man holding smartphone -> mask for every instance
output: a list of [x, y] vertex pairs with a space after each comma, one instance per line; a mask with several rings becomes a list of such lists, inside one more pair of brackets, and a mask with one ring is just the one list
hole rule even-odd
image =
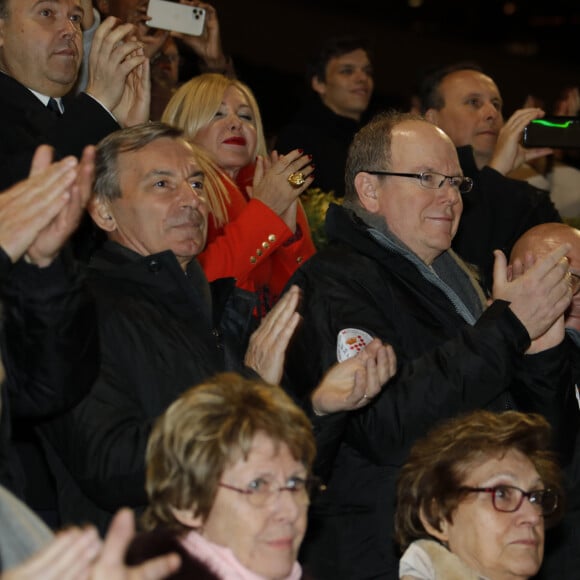
[[[148, 115], [148, 95], [135, 90], [135, 83], [128, 89], [127, 80], [139, 75], [139, 80], [146, 81], [142, 73], [145, 62], [138, 42], [128, 42], [122, 47], [116, 47], [116, 42], [131, 33], [131, 26], [122, 27], [113, 22], [103, 23], [95, 35], [90, 62], [90, 81], [86, 91], [74, 97], [68, 97], [76, 82], [83, 54], [82, 31], [83, 10], [80, 0], [35, 1], [31, 0], [0, 0], [0, 123], [3, 129], [0, 139], [0, 189], [6, 188], [27, 176], [34, 152], [39, 144], [51, 144], [55, 149], [55, 157], [59, 159], [70, 154], [79, 157], [85, 145], [95, 143], [111, 131], [145, 120]], [[146, 83], [140, 81], [139, 88], [143, 88]]]
[[[181, 81], [201, 72], [215, 72], [234, 77], [235, 73], [231, 59], [225, 55], [222, 48], [218, 17], [215, 8], [209, 4], [193, 0], [180, 0], [180, 4], [203, 9], [205, 13], [205, 21], [201, 35], [185, 34], [148, 26], [150, 18], [148, 15], [149, 0], [94, 0], [102, 17], [114, 16], [124, 23], [135, 24], [138, 40], [143, 43], [145, 53], [151, 63], [151, 120], [159, 120], [166, 104]], [[177, 45], [177, 57], [179, 61], [179, 75], [170, 77], [159, 70], [167, 66], [169, 55], [175, 55]]]
[[463, 259], [479, 268], [484, 288], [489, 291], [491, 287], [494, 249], [501, 249], [508, 255], [514, 243], [526, 230], [540, 223], [562, 221], [550, 198], [549, 192], [534, 187], [527, 182], [508, 178], [507, 174], [525, 162], [550, 153], [551, 149], [528, 149], [521, 146], [521, 138], [524, 127], [532, 120], [543, 116], [544, 112], [538, 108], [519, 109], [504, 123], [502, 112], [503, 102], [497, 84], [474, 63], [457, 63], [428, 73], [422, 80], [420, 90], [422, 112], [426, 118], [444, 130], [456, 145], [463, 174], [474, 179], [473, 189], [463, 196], [464, 209], [460, 227], [453, 241], [453, 248]]

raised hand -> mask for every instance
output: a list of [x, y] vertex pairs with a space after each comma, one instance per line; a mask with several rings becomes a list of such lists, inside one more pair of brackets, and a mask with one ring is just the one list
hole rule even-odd
[[30, 261], [42, 267], [49, 265], [68, 238], [77, 227], [90, 194], [94, 168], [94, 147], [86, 147], [80, 165], [73, 156], [52, 164], [52, 148], [43, 144], [36, 151], [33, 159], [29, 178], [15, 185], [0, 195], [0, 245], [14, 263], [26, 253]]
[[245, 358], [245, 364], [256, 371], [265, 381], [274, 384], [279, 384], [282, 377], [287, 347], [300, 319], [300, 315], [296, 311], [301, 293], [297, 286], [292, 286], [279, 300], [269, 313], [265, 316], [257, 330], [251, 336]]
[[124, 564], [126, 550], [135, 533], [133, 513], [128, 509], [120, 509], [113, 519], [103, 544], [95, 528], [91, 526], [86, 528], [72, 527], [57, 534], [52, 542], [22, 564], [1, 574], [2, 580], [35, 580], [39, 578], [46, 580], [162, 580], [177, 571], [180, 565], [180, 557], [176, 554], [169, 554], [151, 559], [138, 566], [130, 567]]
[[[126, 81], [129, 73], [139, 66], [145, 63], [147, 59], [142, 50], [142, 43], [135, 39], [135, 26], [131, 24], [119, 24], [119, 20], [114, 17], [107, 17], [97, 29], [94, 36], [89, 57], [89, 78], [86, 92], [92, 96], [111, 112], [119, 105], [126, 89]], [[124, 119], [117, 119], [123, 124]]]
[[180, 560], [178, 554], [170, 554], [154, 558], [134, 567], [129, 567], [124, 564], [124, 559], [127, 548], [135, 533], [133, 513], [128, 509], [122, 509], [116, 514], [109, 527], [100, 556], [96, 561], [90, 575], [90, 580], [160, 580], [174, 573], [179, 568]]
[[[285, 155], [279, 155], [274, 151], [269, 159], [258, 158], [252, 187], [247, 189], [252, 198], [260, 200], [280, 216], [287, 210], [312, 183], [314, 179], [313, 175], [314, 167], [311, 163], [311, 158], [300, 150], [296, 149]], [[292, 185], [288, 180], [291, 173], [302, 172], [305, 182], [299, 186]]]
[[549, 148], [526, 148], [521, 145], [521, 140], [524, 127], [534, 119], [541, 118], [544, 116], [544, 111], [539, 108], [524, 108], [516, 111], [506, 122], [500, 131], [493, 156], [489, 164], [489, 166], [504, 175], [517, 168], [523, 163], [552, 153], [554, 151]]
[[381, 391], [384, 386], [396, 373], [397, 363], [394, 351], [390, 345], [384, 344], [378, 339], [374, 339], [357, 355], [334, 365], [329, 369], [311, 396], [311, 400], [314, 412], [319, 416], [339, 411], [346, 411], [361, 408], [370, 402]]
[[542, 335], [551, 328], [563, 314], [569, 305], [572, 297], [569, 276], [567, 254], [571, 248], [570, 244], [563, 244], [544, 257], [536, 261], [523, 273], [519, 276], [518, 266], [512, 266], [511, 281], [508, 272], [506, 257], [500, 250], [495, 251], [494, 275], [492, 295], [494, 299], [501, 299], [510, 303], [510, 308], [525, 327], [532, 341]]
[[222, 70], [227, 69], [228, 65], [227, 59], [223, 52], [218, 18], [216, 10], [212, 5], [196, 0], [180, 0], [181, 4], [203, 8], [206, 13], [203, 33], [199, 36], [190, 35], [172, 32], [172, 36], [181, 40], [185, 45], [189, 46], [202, 61], [209, 70]]
[[39, 578], [46, 580], [76, 580], [89, 578], [91, 564], [100, 551], [101, 543], [96, 529], [92, 527], [82, 529], [75, 527], [58, 533], [50, 543], [36, 554], [21, 564], [1, 574], [1, 580], [35, 580]]
[[[531, 341], [531, 344], [525, 354], [533, 354], [553, 347], [561, 343], [565, 335], [565, 316], [564, 312], [561, 316], [557, 317], [553, 324], [541, 335]], [[536, 259], [532, 252], [526, 252], [523, 260], [515, 258], [508, 268], [509, 278], [514, 281], [535, 265]], [[568, 273], [568, 283], [570, 281]]]
[[[149, 60], [145, 59], [143, 62], [130, 71], [126, 78], [124, 89], [120, 100], [117, 106], [111, 111], [120, 124], [124, 127], [129, 127], [149, 121], [151, 94], [150, 69]], [[143, 48], [138, 48], [130, 58], [137, 58], [144, 55]]]
[[[59, 252], [62, 247], [78, 226], [91, 193], [94, 173], [95, 147], [87, 146], [84, 150], [80, 162], [76, 168], [76, 177], [68, 190], [68, 201], [45, 227], [39, 231], [36, 237], [26, 252], [28, 259], [40, 267], [49, 265]], [[33, 163], [30, 175], [35, 175], [43, 171]]]

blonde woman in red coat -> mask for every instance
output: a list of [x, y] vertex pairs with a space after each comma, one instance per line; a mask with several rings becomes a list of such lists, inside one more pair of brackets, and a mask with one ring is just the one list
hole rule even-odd
[[284, 156], [267, 152], [260, 112], [255, 98], [248, 86], [237, 80], [218, 74], [209, 73], [195, 77], [181, 87], [167, 105], [161, 120], [184, 130], [185, 136], [192, 142], [205, 148], [212, 156], [221, 171], [221, 186], [209, 202], [211, 211], [206, 249], [198, 258], [209, 280], [226, 277], [236, 277], [238, 287], [259, 293], [263, 310], [267, 311], [277, 299], [292, 273], [315, 252], [306, 217], [298, 197], [312, 184], [314, 168], [310, 157], [297, 149]]

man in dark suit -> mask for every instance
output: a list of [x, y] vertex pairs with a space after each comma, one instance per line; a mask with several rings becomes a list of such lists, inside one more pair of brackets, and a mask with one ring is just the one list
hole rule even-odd
[[33, 154], [38, 145], [45, 143], [54, 146], [56, 159], [70, 154], [80, 156], [85, 145], [97, 143], [104, 136], [122, 126], [131, 125], [148, 120], [148, 62], [142, 51], [142, 45], [131, 38], [134, 28], [131, 24], [118, 26], [116, 19], [107, 19], [95, 34], [90, 59], [89, 82], [87, 90], [76, 97], [66, 98], [76, 81], [83, 54], [81, 22], [83, 14], [80, 0], [0, 0], [0, 123], [3, 129], [0, 135], [0, 190], [27, 176]]

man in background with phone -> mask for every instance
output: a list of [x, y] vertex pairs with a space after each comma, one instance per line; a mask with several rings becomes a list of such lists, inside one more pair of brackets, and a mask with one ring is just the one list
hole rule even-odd
[[[93, 0], [102, 17], [115, 16], [125, 23], [135, 24], [138, 41], [143, 42], [145, 54], [151, 61], [151, 120], [159, 120], [167, 102], [182, 81], [202, 72], [216, 72], [235, 77], [232, 60], [223, 53], [218, 18], [215, 8], [209, 4], [193, 0], [180, 0], [179, 3], [205, 10], [205, 21], [201, 35], [184, 34], [151, 27], [147, 24], [150, 18], [148, 14], [149, 0]], [[172, 62], [177, 58], [180, 62], [176, 75], [169, 69], [173, 69]]]
[[[120, 46], [118, 42], [131, 33], [132, 26], [119, 27], [112, 21], [102, 24], [95, 36], [91, 51], [89, 83], [86, 91], [74, 97], [68, 96], [75, 85], [83, 54], [82, 29], [83, 9], [80, 0], [35, 1], [31, 0], [0, 0], [0, 123], [3, 129], [0, 139], [0, 189], [6, 188], [27, 176], [34, 152], [40, 144], [51, 144], [55, 149], [55, 157], [59, 159], [72, 154], [79, 158], [85, 145], [95, 143], [110, 132], [124, 126], [142, 122], [149, 114], [149, 95], [142, 90], [148, 80], [148, 71], [141, 70], [146, 64], [139, 43], [129, 41]], [[134, 75], [139, 75], [138, 84], [127, 85], [134, 79]]]
[[[552, 201], [563, 218], [577, 218], [580, 214], [580, 116], [580, 91], [578, 86], [568, 86], [563, 89], [551, 108], [551, 114], [532, 122], [525, 128], [522, 143], [527, 147], [550, 146], [553, 150], [553, 154], [544, 158], [540, 158], [529, 164], [525, 164], [516, 172], [512, 172], [509, 176], [525, 180], [537, 187], [549, 190]], [[526, 103], [530, 102], [547, 110], [542, 99], [533, 95], [528, 95]]]
[[425, 117], [445, 131], [456, 145], [463, 173], [474, 180], [473, 190], [463, 196], [464, 210], [458, 231], [453, 241], [453, 249], [466, 261], [478, 267], [486, 290], [491, 288], [494, 249], [501, 249], [508, 256], [514, 243], [526, 230], [540, 223], [562, 221], [550, 198], [549, 192], [534, 187], [526, 182], [505, 177], [508, 173], [526, 161], [551, 153], [550, 149], [526, 149], [521, 144], [522, 130], [533, 119], [543, 117], [544, 113], [540, 108], [527, 108], [518, 110], [504, 123], [502, 112], [503, 102], [497, 84], [474, 63], [457, 63], [425, 74], [420, 86], [421, 108]]

